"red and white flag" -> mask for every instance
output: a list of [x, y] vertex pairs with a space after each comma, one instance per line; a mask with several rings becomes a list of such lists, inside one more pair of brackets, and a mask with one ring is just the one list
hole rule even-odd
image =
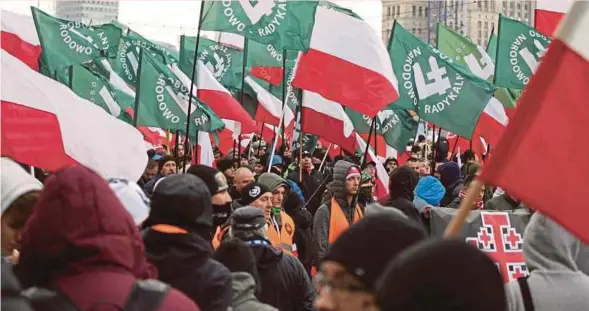
[[282, 113], [284, 113], [284, 127], [289, 127], [294, 119], [294, 114], [286, 104], [284, 111], [282, 101], [277, 98], [249, 76], [245, 78], [245, 82], [251, 87], [256, 94], [256, 97], [259, 104], [256, 111], [255, 119], [256, 121], [277, 126], [280, 126], [280, 121]]
[[340, 104], [328, 100], [316, 93], [308, 91], [303, 91], [302, 118], [302, 132], [309, 133], [324, 138], [328, 141], [339, 146], [348, 152], [355, 153], [358, 145], [355, 135], [355, 130], [352, 122]]
[[[368, 153], [364, 155], [367, 157], [367, 161], [373, 161], [376, 165], [376, 173], [377, 177], [376, 181], [375, 190], [376, 196], [379, 198], [386, 197], [389, 192], [389, 176], [385, 168], [382, 163], [375, 154], [372, 148], [368, 148]], [[358, 147], [364, 152], [367, 146], [364, 140], [360, 135], [356, 133], [355, 136], [358, 143]]]
[[125, 178], [129, 180], [138, 180], [144, 170], [147, 161], [146, 150], [142, 135], [130, 125], [113, 117], [96, 105], [77, 96], [65, 86], [36, 72], [15, 57], [2, 49], [1, 60], [1, 154], [12, 158], [19, 162], [54, 171], [77, 162], [91, 168], [105, 178]]
[[[589, 25], [589, 1], [575, 1], [568, 13], [560, 24], [537, 71], [531, 79], [518, 103], [518, 111], [510, 122], [502, 139], [495, 150], [493, 156], [484, 168], [481, 178], [484, 182], [499, 186], [512, 196], [519, 199], [532, 209], [538, 210], [555, 220], [585, 242], [589, 244], [589, 227], [586, 220], [589, 216], [589, 211], [584, 200], [579, 200], [587, 191], [586, 177], [589, 173], [589, 163], [586, 158], [589, 153], [589, 144], [584, 140], [578, 141], [580, 133], [585, 133], [589, 118], [589, 41], [586, 36]], [[574, 165], [546, 165], [546, 163], [574, 163]], [[557, 181], [558, 186], [548, 181]]]
[[363, 114], [373, 117], [386, 106], [398, 99], [398, 83], [392, 68], [390, 57], [379, 35], [363, 20], [332, 8], [318, 6], [309, 51], [300, 57], [292, 85], [298, 88], [311, 91], [319, 94], [325, 98], [351, 108]]
[[539, 9], [535, 9], [534, 16], [534, 26], [538, 31], [547, 36], [552, 36], [558, 25], [564, 16], [564, 13], [545, 10]]
[[482, 136], [490, 145], [497, 145], [505, 129], [509, 122], [504, 106], [493, 96], [490, 101], [489, 101], [479, 119], [473, 135], [473, 139], [477, 139], [474, 136]]
[[8, 11], [2, 10], [1, 13], [1, 45], [2, 49], [19, 59], [37, 72], [39, 68], [39, 60], [42, 50], [34, 22], [32, 17], [23, 15]]

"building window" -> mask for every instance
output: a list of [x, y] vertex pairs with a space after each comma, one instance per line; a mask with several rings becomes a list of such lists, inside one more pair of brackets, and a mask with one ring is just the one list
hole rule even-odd
[[482, 22], [480, 21], [478, 21], [477, 24], [479, 31], [482, 27]]
[[489, 25], [487, 21], [485, 21], [484, 24], [484, 29], [488, 29], [488, 25]]
[[517, 3], [517, 8], [518, 10], [521, 9], [521, 4], [519, 3]]
[[519, 12], [517, 12], [517, 18], [520, 19], [521, 17], [521, 13]]
[[397, 15], [397, 17], [400, 16], [400, 7], [401, 6], [397, 5], [397, 11], [396, 9]]
[[491, 22], [491, 30], [494, 30], [494, 22]]
[[513, 9], [514, 9], [515, 5], [514, 7], [514, 2], [510, 2], [510, 8]]
[[452, 30], [453, 28], [453, 23], [451, 20], [449, 23], [449, 26]]
[[486, 11], [488, 11], [488, 0], [485, 0], [484, 3], [485, 12]]
[[482, 31], [480, 30], [478, 30], [478, 37], [477, 37], [479, 41], [479, 45], [480, 43], [480, 39], [482, 36]]
[[425, 11], [425, 17], [428, 17], [428, 9], [426, 6]]
[[528, 4], [526, 4], [528, 3], [524, 4], [524, 10], [528, 10]]
[[415, 17], [416, 15], [416, 7], [414, 4], [412, 7], [412, 16]]
[[417, 29], [417, 34], [420, 35], [422, 34], [422, 29], [420, 28]]
[[416, 29], [414, 26], [412, 29], [412, 34], [415, 34], [416, 33]]
[[481, 0], [480, 1], [476, 1], [477, 3], [478, 8], [481, 9], [482, 7], [481, 1], [483, 1]]
[[507, 6], [507, 2], [505, 0], [504, 2], [503, 0], [502, 5], [503, 10], [506, 10]]
[[422, 15], [422, 8], [423, 10], [422, 6], [419, 6], [418, 11], [418, 16], [421, 17]]

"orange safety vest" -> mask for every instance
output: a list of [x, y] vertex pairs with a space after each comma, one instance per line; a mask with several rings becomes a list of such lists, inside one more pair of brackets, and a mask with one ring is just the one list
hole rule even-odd
[[283, 211], [281, 211], [280, 214], [282, 225], [280, 232], [281, 233], [277, 232], [273, 224], [268, 224], [268, 229], [267, 231], [268, 239], [274, 247], [277, 247], [281, 249], [286, 253], [292, 255], [296, 255], [296, 247], [293, 246], [294, 233], [295, 229], [294, 223], [291, 217]]
[[[331, 201], [330, 216], [329, 233], [328, 240], [329, 244], [334, 243], [337, 238], [345, 231], [349, 228], [350, 225], [347, 218], [344, 214], [336, 199], [332, 197]], [[364, 216], [360, 207], [357, 203], [354, 212], [353, 223], [356, 223], [361, 220]], [[317, 271], [316, 266], [313, 266], [311, 273], [313, 277]]]

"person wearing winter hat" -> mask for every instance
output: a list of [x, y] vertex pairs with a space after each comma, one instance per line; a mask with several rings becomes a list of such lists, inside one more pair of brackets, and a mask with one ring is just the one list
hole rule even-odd
[[406, 166], [402, 166], [393, 171], [390, 178], [389, 189], [389, 197], [383, 205], [396, 208], [402, 211], [406, 215], [417, 222], [421, 223], [421, 217], [413, 203], [414, 197], [414, 191], [419, 179], [418, 173], [410, 167]]
[[213, 208], [213, 227], [219, 230], [219, 226], [224, 225], [229, 218], [232, 211], [231, 203], [232, 199], [228, 191], [229, 187], [224, 174], [217, 169], [204, 165], [198, 165], [194, 166], [191, 166], [186, 173], [197, 176], [206, 184], [208, 189], [212, 196], [211, 201]]
[[234, 239], [223, 242], [213, 255], [214, 259], [226, 266], [231, 271], [233, 292], [232, 303], [232, 309], [235, 311], [254, 311], [258, 310], [267, 311], [277, 311], [277, 309], [269, 305], [260, 302], [255, 295], [261, 293], [261, 287], [256, 265], [254, 254], [249, 245], [239, 240]]
[[446, 192], [445, 188], [437, 178], [431, 176], [421, 177], [415, 188], [415, 196], [413, 202], [415, 206], [420, 213], [424, 211], [425, 206], [433, 207], [438, 207]]
[[108, 181], [110, 187], [132, 217], [136, 225], [140, 227], [144, 220], [148, 217], [149, 213], [150, 200], [147, 197], [141, 188], [136, 183], [123, 179], [109, 179]]
[[0, 194], [1, 210], [1, 255], [3, 260], [11, 260], [16, 259], [8, 256], [13, 256], [14, 251], [18, 250], [22, 231], [27, 220], [31, 214], [34, 206], [37, 202], [39, 194], [43, 190], [43, 185], [36, 179], [25, 171], [20, 165], [8, 158], [2, 157], [0, 170], [1, 174]]
[[398, 162], [396, 158], [387, 158], [385, 162], [385, 168], [389, 174], [396, 168], [398, 167]]
[[374, 176], [370, 174], [366, 169], [362, 173], [360, 183], [360, 187], [358, 195], [358, 204], [363, 207], [365, 207], [370, 204], [375, 202], [373, 195], [374, 180]]
[[283, 209], [284, 202], [290, 190], [290, 185], [285, 179], [274, 173], [262, 173], [258, 179], [258, 183], [264, 185], [272, 191], [272, 198], [271, 200], [272, 206], [269, 217], [270, 225], [268, 228], [268, 237], [273, 246], [280, 248], [286, 253], [296, 256], [296, 244], [294, 244], [295, 223], [292, 219]]
[[446, 189], [446, 193], [444, 197], [440, 203], [441, 206], [446, 206], [456, 199], [463, 187], [464, 181], [461, 177], [460, 173], [460, 169], [457, 163], [453, 162], [447, 162], [439, 167], [438, 171], [440, 175], [440, 180], [442, 184]]
[[530, 275], [524, 279], [515, 280], [505, 285], [508, 311], [526, 311], [530, 310], [541, 311], [557, 310], [562, 311], [574, 311], [589, 310], [589, 272], [587, 268], [589, 264], [589, 247], [573, 234], [550, 218], [539, 212], [535, 212], [524, 232], [523, 251], [524, 258]]
[[315, 295], [307, 273], [299, 260], [292, 256], [285, 253], [280, 249], [272, 246], [267, 236], [268, 224], [263, 211], [258, 208], [247, 206], [238, 209], [231, 215], [229, 236], [247, 243], [253, 251], [261, 287], [261, 291], [257, 296], [260, 302], [268, 304], [282, 311], [293, 311], [297, 310], [308, 311], [313, 310], [313, 302]]
[[465, 242], [458, 240], [445, 240], [433, 239], [417, 244], [406, 250], [390, 262], [377, 283], [377, 300], [381, 311], [403, 310], [408, 311], [432, 310], [443, 311], [496, 311], [505, 310], [506, 305], [502, 279], [497, 267], [487, 255]]
[[313, 217], [309, 211], [305, 207], [303, 203], [304, 198], [300, 189], [296, 183], [292, 181], [289, 181], [291, 189], [286, 198], [284, 205], [284, 211], [291, 217], [294, 222], [295, 228], [294, 239], [297, 249], [297, 256], [305, 268], [310, 276], [313, 261], [312, 244], [312, 233]]
[[174, 157], [170, 155], [163, 155], [158, 161], [158, 171], [156, 175], [150, 181], [146, 183], [143, 189], [147, 196], [150, 197], [152, 196], [154, 188], [159, 179], [171, 175], [176, 174], [177, 170], [176, 161]]
[[230, 273], [223, 265], [212, 259], [211, 235], [213, 228], [213, 211], [209, 186], [201, 179], [192, 174], [181, 174], [165, 177], [159, 182], [154, 191], [149, 217], [143, 224], [147, 228], [144, 234], [144, 239], [147, 259], [159, 269], [159, 279], [182, 291], [200, 306], [202, 310], [226, 310], [231, 304], [231, 278]]
[[[367, 216], [344, 232], [340, 236], [330, 247], [319, 266], [319, 272], [315, 277], [314, 282], [319, 295], [314, 305], [318, 311], [376, 310], [376, 283], [379, 276], [385, 271], [388, 262], [408, 247], [426, 238], [426, 234], [420, 225], [402, 215], [390, 213], [381, 213]], [[386, 240], [388, 241], [380, 247], [379, 242]]]
[[333, 171], [333, 181], [330, 187], [332, 195], [326, 203], [321, 205], [314, 216], [313, 237], [313, 250], [315, 263], [320, 263], [328, 248], [350, 225], [359, 221], [364, 217], [361, 207], [354, 201], [358, 193], [361, 175], [361, 171], [357, 165], [340, 159], [335, 165]]
[[225, 176], [227, 180], [229, 185], [232, 185], [233, 183], [235, 171], [234, 165], [234, 161], [233, 160], [228, 158], [225, 158], [218, 162], [217, 163], [217, 169], [222, 172]]
[[[242, 199], [233, 201], [232, 206], [233, 212], [245, 206], [251, 206], [260, 209], [266, 217], [268, 223], [270, 223], [270, 213], [272, 206], [272, 193], [269, 188], [256, 182], [254, 182], [247, 185], [243, 190]], [[215, 233], [212, 242], [213, 247], [216, 249], [220, 246], [221, 242], [228, 238], [229, 226], [224, 226], [219, 228]]]

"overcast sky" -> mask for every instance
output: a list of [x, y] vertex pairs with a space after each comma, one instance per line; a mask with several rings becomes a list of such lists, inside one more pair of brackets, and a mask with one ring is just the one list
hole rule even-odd
[[[119, 21], [126, 24], [134, 30], [151, 39], [179, 45], [179, 36], [183, 34], [195, 35], [197, 29], [198, 19], [198, 12], [200, 8], [200, 2], [188, 0], [171, 0], [161, 1], [152, 0], [146, 1], [124, 0], [120, 2]], [[380, 0], [335, 0], [336, 3], [353, 10], [365, 20], [379, 33], [381, 29], [381, 13], [382, 9]], [[53, 12], [53, 1], [47, 0], [34, 1], [24, 0], [16, 0], [10, 1], [0, 0], [0, 8], [23, 14], [31, 15], [29, 7], [39, 5], [41, 9]], [[538, 8], [562, 12], [567, 10], [572, 0], [540, 0], [536, 3]]]

